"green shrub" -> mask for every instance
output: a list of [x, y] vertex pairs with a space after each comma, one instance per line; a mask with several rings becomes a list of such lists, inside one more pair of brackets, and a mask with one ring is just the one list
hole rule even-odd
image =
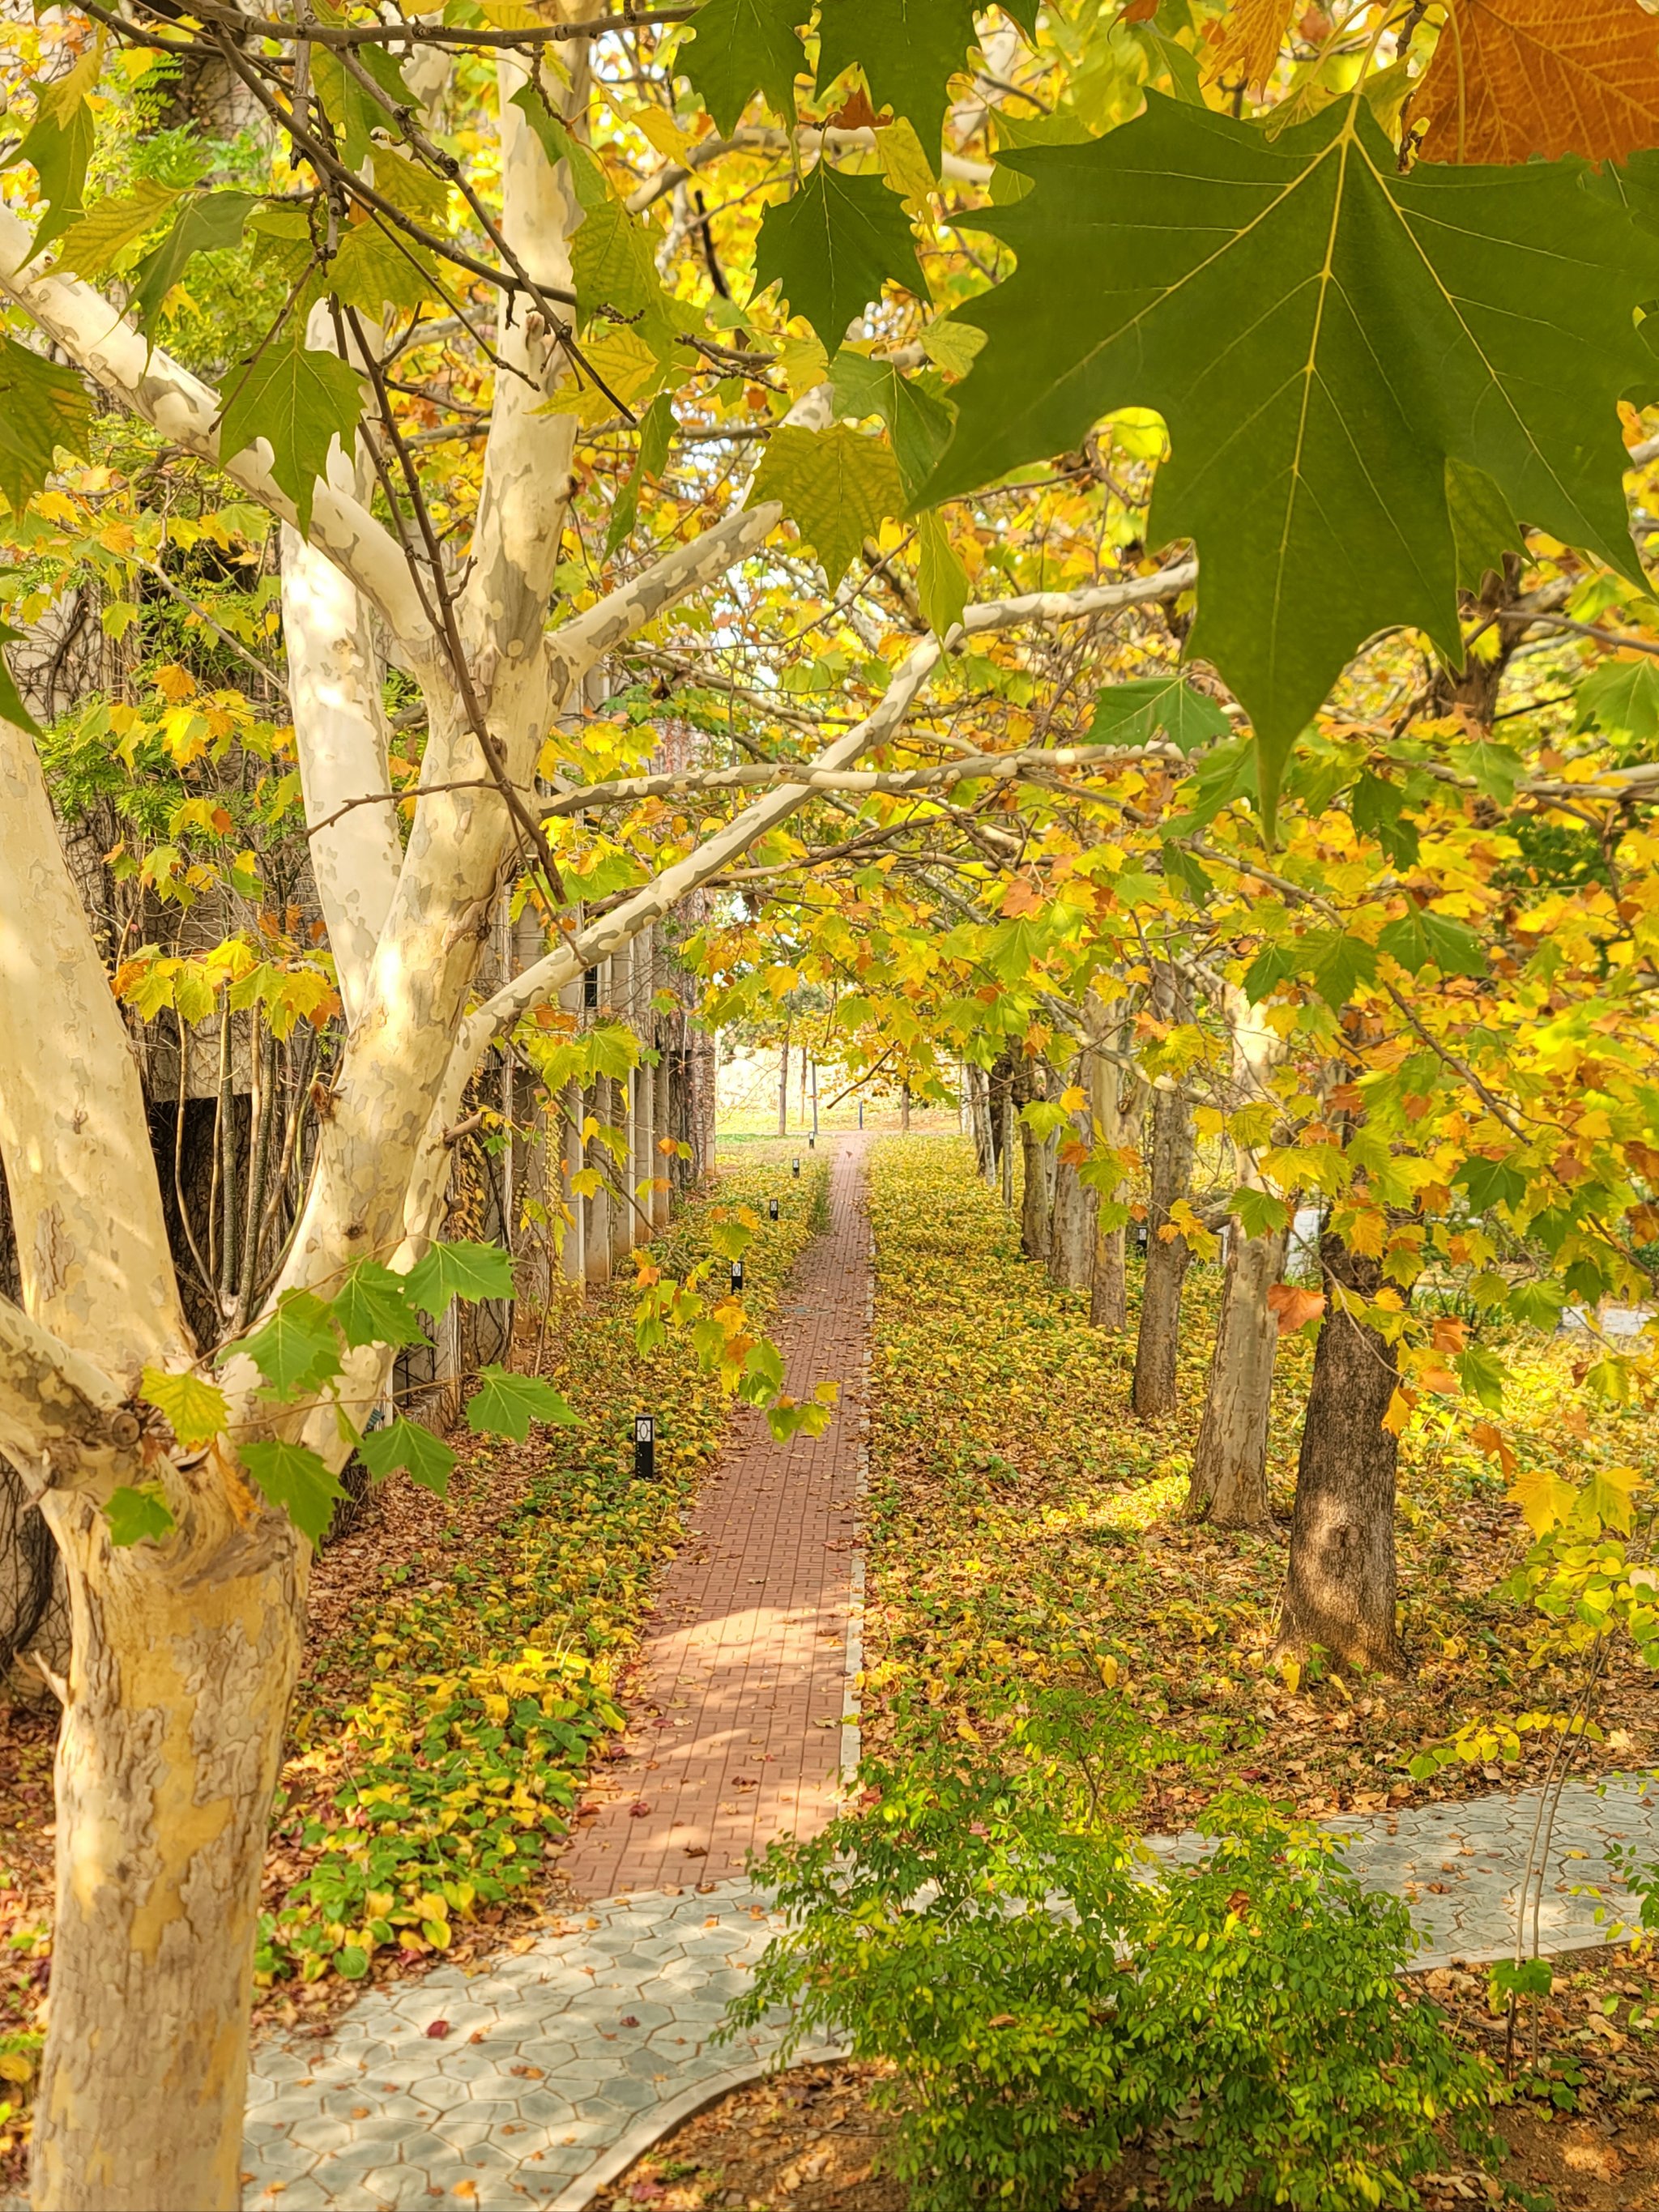
[[1130, 1709], [1052, 1699], [1015, 1728], [995, 1761], [936, 1751], [904, 1771], [870, 1766], [860, 1805], [812, 1842], [775, 1844], [764, 1864], [792, 1923], [764, 1956], [732, 2025], [751, 2026], [773, 2005], [793, 2008], [792, 2038], [825, 2030], [897, 2069], [890, 2093], [901, 2117], [895, 2164], [918, 2212], [948, 2212], [991, 2203], [1053, 2212], [1079, 2176], [1110, 2168], [1133, 2141], [1149, 2145], [1171, 2204], [1278, 2204], [1328, 2211], [1417, 2203], [1413, 2178], [1444, 2162], [1435, 2128], [1449, 2119], [1466, 2148], [1483, 2145], [1489, 2079], [1399, 1977], [1415, 1942], [1403, 1904], [1363, 1893], [1326, 1834], [1242, 1793], [1220, 1800], [1203, 1826], [1210, 1847], [1196, 1864], [1158, 1861], [1127, 1824], [1142, 1771], [1171, 1751]]

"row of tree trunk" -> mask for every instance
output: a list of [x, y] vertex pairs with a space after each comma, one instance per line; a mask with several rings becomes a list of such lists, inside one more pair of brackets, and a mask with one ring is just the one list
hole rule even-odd
[[[1191, 1195], [1195, 1145], [1191, 1102], [1179, 1082], [1146, 1083], [1104, 1030], [1066, 1075], [1088, 1100], [1060, 1131], [1042, 1138], [1020, 1112], [1045, 1092], [1046, 1072], [1013, 1053], [969, 1082], [969, 1109], [981, 1174], [1011, 1197], [1013, 1146], [1022, 1154], [1018, 1200], [1022, 1250], [1063, 1287], [1090, 1291], [1091, 1320], [1108, 1332], [1127, 1329], [1125, 1231], [1099, 1227], [1101, 1194], [1079, 1172], [1099, 1139], [1113, 1152], [1130, 1151], [1144, 1135], [1146, 1176], [1144, 1274], [1130, 1395], [1135, 1416], [1152, 1421], [1176, 1413], [1182, 1293], [1193, 1252], [1174, 1217]], [[1384, 1421], [1399, 1378], [1394, 1350], [1358, 1314], [1382, 1285], [1381, 1263], [1326, 1234], [1318, 1246], [1325, 1303], [1303, 1426], [1278, 1652], [1304, 1658], [1317, 1646], [1340, 1663], [1393, 1671], [1403, 1663], [1396, 1623], [1394, 1522], [1398, 1439]], [[1189, 1478], [1188, 1516], [1227, 1529], [1271, 1527], [1267, 1479], [1270, 1410], [1281, 1306], [1272, 1296], [1285, 1271], [1288, 1235], [1283, 1229], [1250, 1237], [1237, 1218], [1228, 1218], [1217, 1329]], [[1233, 1103], [1263, 1096], [1284, 1047], [1240, 991], [1229, 988], [1223, 1006], [1231, 1047]], [[1167, 972], [1154, 979], [1154, 1015], [1168, 1024], [1191, 1018], [1179, 978]], [[1243, 1188], [1261, 1187], [1252, 1160], [1241, 1150], [1237, 1176]]]

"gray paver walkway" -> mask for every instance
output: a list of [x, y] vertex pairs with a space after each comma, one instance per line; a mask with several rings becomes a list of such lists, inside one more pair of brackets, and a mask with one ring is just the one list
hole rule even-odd
[[[450, 2203], [571, 2208], [586, 2200], [581, 2178], [644, 2117], [776, 2050], [782, 2022], [716, 2049], [709, 2042], [728, 1996], [741, 1985], [780, 1922], [749, 1882], [731, 1881], [706, 1893], [643, 1893], [596, 1906], [574, 1927], [469, 1980], [455, 1969], [363, 1999], [328, 2042], [267, 2043], [256, 2056], [248, 2111], [248, 2205], [298, 2212]], [[1366, 1886], [1404, 1893], [1428, 1946], [1422, 1965], [1502, 1956], [1512, 1947], [1514, 1895], [1530, 1844], [1538, 1794], [1526, 1791], [1329, 1823], [1353, 1838], [1347, 1856]], [[1574, 1893], [1589, 1883], [1619, 1893], [1601, 1845], [1620, 1838], [1659, 1860], [1659, 1790], [1626, 1782], [1567, 1785], [1558, 1815], [1539, 1918], [1542, 1948], [1565, 1950], [1601, 1940], [1595, 1897]], [[1194, 1844], [1185, 1838], [1162, 1844], [1171, 1856], [1188, 1856]], [[428, 2035], [433, 2021], [448, 2023], [441, 2040]]]

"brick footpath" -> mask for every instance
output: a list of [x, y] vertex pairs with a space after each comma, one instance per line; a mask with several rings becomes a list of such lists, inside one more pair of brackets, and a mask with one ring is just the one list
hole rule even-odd
[[823, 1378], [841, 1382], [841, 1399], [823, 1434], [775, 1444], [762, 1416], [745, 1410], [691, 1515], [692, 1537], [669, 1568], [629, 1692], [628, 1757], [596, 1774], [578, 1830], [558, 1866], [578, 1895], [592, 1898], [723, 1882], [743, 1875], [749, 1853], [783, 1833], [812, 1834], [833, 1814], [838, 1796], [854, 1586], [855, 1517], [862, 1462], [872, 1243], [863, 1200], [863, 1141], [831, 1139], [828, 1232], [806, 1249], [785, 1298], [777, 1331], [789, 1395], [804, 1397]]

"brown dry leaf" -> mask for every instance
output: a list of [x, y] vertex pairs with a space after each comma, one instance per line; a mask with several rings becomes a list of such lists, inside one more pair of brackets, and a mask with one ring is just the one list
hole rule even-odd
[[1659, 145], [1659, 21], [1633, 0], [1457, 0], [1410, 110], [1429, 124], [1421, 150], [1428, 161], [1520, 164], [1535, 155], [1554, 159], [1571, 151], [1596, 160], [1621, 157], [1638, 149]]
[[1226, 19], [1206, 65], [1206, 76], [1231, 83], [1242, 80], [1249, 89], [1259, 91], [1273, 76], [1298, 0], [1241, 0]]
[[1267, 1297], [1267, 1308], [1277, 1316], [1279, 1334], [1282, 1336], [1292, 1333], [1310, 1321], [1323, 1316], [1326, 1302], [1322, 1294], [1305, 1288], [1281, 1283], [1269, 1287]]

